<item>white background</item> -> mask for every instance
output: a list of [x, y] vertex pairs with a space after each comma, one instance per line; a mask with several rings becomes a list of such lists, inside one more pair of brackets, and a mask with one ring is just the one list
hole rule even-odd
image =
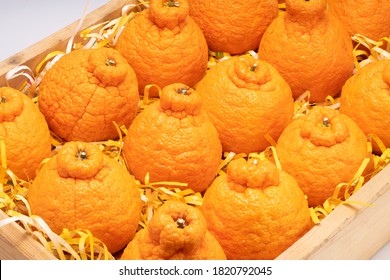
[[[88, 5], [88, 13], [110, 1], [108, 0], [70, 0], [66, 1], [32, 0], [0, 0], [0, 61], [24, 49], [55, 32], [79, 19]], [[386, 246], [375, 255], [372, 259], [390, 259], [390, 241]]]
[[109, 0], [60, 0], [62, 1], [54, 0], [0, 0], [0, 61], [24, 49], [64, 27], [78, 20], [87, 6], [89, 12], [109, 2]]

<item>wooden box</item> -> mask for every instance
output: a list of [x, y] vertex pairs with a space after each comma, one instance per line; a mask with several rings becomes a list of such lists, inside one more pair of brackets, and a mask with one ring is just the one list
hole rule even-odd
[[[389, 165], [369, 181], [356, 193], [350, 197], [347, 201], [359, 201], [365, 204], [344, 204], [340, 205], [322, 221], [277, 258], [281, 260], [292, 259], [296, 260], [305, 259], [369, 259], [384, 245], [390, 241], [390, 166]], [[0, 86], [6, 86], [5, 74], [16, 66], [21, 65], [26, 65], [33, 69], [41, 62], [48, 53], [58, 50], [65, 50], [67, 43], [79, 23], [75, 22], [45, 39], [1, 62], [0, 63]], [[55, 257], [21, 227], [14, 222], [0, 228], [0, 259], [55, 259]], [[113, 0], [86, 16], [80, 29], [82, 30], [97, 23], [116, 18], [121, 15], [121, 9], [124, 5], [138, 3], [138, 0]], [[18, 88], [24, 79], [13, 79], [9, 84], [13, 87]], [[0, 210], [0, 220], [8, 217], [4, 212]]]

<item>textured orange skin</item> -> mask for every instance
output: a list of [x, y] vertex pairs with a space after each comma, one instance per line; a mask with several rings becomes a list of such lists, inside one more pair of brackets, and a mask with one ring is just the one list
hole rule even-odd
[[228, 259], [273, 259], [289, 247], [310, 229], [312, 225], [306, 198], [294, 178], [285, 172], [277, 169], [271, 162], [258, 160], [256, 166], [253, 159], [247, 161], [241, 158], [241, 159], [231, 161], [227, 168], [227, 175], [218, 176], [205, 193], [201, 210], [206, 220], [208, 229], [216, 238], [222, 247]]
[[[105, 155], [93, 144], [78, 142], [67, 142], [57, 155], [53, 157], [41, 168], [31, 186], [27, 197], [33, 214], [40, 215], [55, 233], [60, 234], [64, 228], [72, 229], [86, 229], [91, 231], [93, 235], [105, 243], [110, 252], [114, 253], [125, 247], [134, 236], [140, 219], [142, 205], [138, 189], [134, 179], [122, 165]], [[81, 160], [78, 151], [86, 151], [87, 159]]]
[[207, 68], [208, 58], [208, 48], [207, 43], [202, 32], [198, 26], [189, 15], [189, 10], [187, 0], [177, 0], [176, 2], [180, 3], [180, 7], [166, 7], [161, 4], [162, 1], [151, 1], [149, 8], [140, 13], [132, 20], [128, 23], [118, 39], [115, 48], [124, 56], [135, 71], [137, 75], [139, 86], [139, 92], [143, 95], [145, 86], [149, 84], [156, 84], [162, 88], [173, 83], [182, 83], [191, 87], [197, 83], [204, 75]]
[[[350, 117], [356, 122], [366, 135], [371, 134], [375, 134], [382, 140], [386, 147], [390, 147], [390, 64], [390, 60], [382, 60], [377, 62], [373, 62], [365, 66], [346, 82], [342, 90], [340, 102], [340, 111]], [[380, 152], [379, 148], [374, 144], [374, 151]]]
[[[314, 207], [321, 204], [328, 198], [332, 196], [336, 186], [340, 183], [346, 183], [351, 180], [368, 154], [367, 143], [366, 137], [362, 131], [352, 119], [336, 110], [323, 107], [316, 106], [306, 115], [302, 116], [295, 120], [284, 130], [277, 143], [276, 150], [283, 169], [297, 179], [299, 185], [308, 198], [309, 206]], [[329, 118], [329, 127], [323, 126], [323, 120], [325, 117]]]
[[17, 90], [7, 87], [2, 87], [0, 90], [0, 98], [3, 97], [6, 99], [4, 103], [0, 102], [0, 139], [4, 140], [6, 149], [7, 167], [19, 178], [25, 180], [34, 179], [38, 168], [42, 160], [49, 157], [51, 153], [51, 139], [48, 126], [43, 116], [31, 99]]
[[[139, 231], [134, 238], [125, 249], [121, 257], [122, 260], [225, 260], [226, 258], [224, 251], [216, 239], [210, 233], [207, 229], [205, 220], [202, 214], [197, 208], [178, 201], [171, 200], [164, 203], [156, 212], [146, 228]], [[185, 228], [178, 228], [176, 221], [179, 219], [184, 219], [186, 223]]]
[[[222, 149], [217, 130], [209, 119], [207, 113], [201, 109], [201, 98], [195, 91], [182, 84], [173, 84], [164, 88], [160, 96], [160, 100], [150, 105], [139, 114], [129, 128], [128, 133], [124, 140], [123, 156], [131, 173], [139, 180], [144, 183], [146, 173], [150, 172], [150, 182], [168, 181], [188, 183], [187, 187], [200, 192], [206, 189], [216, 176], [222, 155]], [[182, 88], [188, 88], [188, 94], [184, 95], [177, 92]]]
[[257, 50], [263, 34], [273, 19], [277, 17], [278, 13], [278, 1], [274, 0], [264, 0], [266, 1], [250, 0], [243, 1], [239, 0], [215, 0], [211, 1], [197, 0], [188, 0], [190, 7], [190, 14], [194, 19], [202, 30], [206, 38], [209, 47], [212, 51], [225, 52], [232, 54], [241, 54], [251, 50]]
[[[218, 131], [224, 151], [229, 152], [242, 153], [259, 152], [271, 145], [264, 136], [268, 134], [276, 141], [284, 129], [292, 120], [294, 108], [292, 95], [290, 87], [273, 66], [266, 62], [247, 56], [234, 57], [216, 64], [198, 84], [196, 89], [203, 99], [203, 107], [207, 112]], [[252, 72], [250, 68], [256, 63], [256, 69]]]
[[377, 40], [390, 35], [390, 1], [376, 0], [333, 0], [328, 0], [329, 10], [336, 15], [346, 28], [350, 35], [361, 34], [373, 40]]
[[[59, 59], [45, 75], [40, 86], [39, 107], [52, 131], [65, 140], [70, 141], [101, 141], [118, 138], [118, 132], [113, 124], [114, 120], [118, 125], [129, 126], [137, 113], [139, 99], [137, 79], [134, 72], [125, 59], [115, 50], [111, 48], [97, 48], [99, 49], [77, 50], [73, 51]], [[115, 65], [108, 65], [107, 59], [114, 61]]]
[[326, 0], [286, 0], [286, 12], [281, 14], [273, 21], [264, 34], [259, 47], [259, 58], [271, 63], [287, 81], [291, 88], [295, 99], [306, 91], [310, 91], [310, 102], [323, 102], [328, 95], [333, 96], [339, 94], [344, 83], [352, 74], [354, 67], [354, 61], [352, 51], [352, 43], [349, 35], [344, 27], [338, 19], [326, 10]]

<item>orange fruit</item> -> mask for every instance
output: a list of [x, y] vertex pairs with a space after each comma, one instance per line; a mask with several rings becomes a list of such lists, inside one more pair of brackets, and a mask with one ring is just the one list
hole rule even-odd
[[390, 10], [390, 1], [376, 0], [363, 1], [349, 0], [328, 0], [329, 10], [337, 16], [344, 25], [351, 36], [356, 34], [360, 34], [374, 40], [378, 40], [382, 38], [390, 35], [390, 18], [389, 14]]
[[352, 75], [354, 67], [353, 51], [351, 38], [342, 24], [335, 16], [328, 12], [326, 0], [286, 0], [286, 12], [280, 14], [270, 25], [264, 34], [259, 47], [259, 58], [271, 63], [287, 81], [291, 88], [295, 99], [306, 91], [310, 91], [310, 102], [323, 102], [328, 95], [333, 97], [340, 93], [342, 87], [346, 80]]
[[251, 50], [257, 50], [262, 36], [266, 29], [273, 19], [277, 17], [278, 11], [278, 1], [274, 0], [261, 1], [255, 0], [242, 1], [238, 0], [211, 1], [195, 0], [189, 0], [190, 10], [190, 14], [198, 24], [206, 38], [209, 48], [214, 51], [221, 52], [227, 52], [231, 54], [241, 54]]
[[292, 119], [294, 110], [294, 103], [290, 87], [273, 66], [266, 62], [256, 59], [251, 56], [241, 56], [228, 59], [216, 64], [196, 86], [197, 92], [201, 95], [203, 102], [203, 107], [207, 112], [218, 131], [224, 151], [239, 153], [259, 152], [271, 145], [265, 137], [268, 133], [275, 141]]
[[[370, 63], [362, 68], [346, 82], [342, 89], [340, 101], [340, 112], [346, 114], [356, 122], [366, 135], [371, 134], [377, 135], [382, 141], [386, 147], [390, 147], [390, 96], [389, 92], [390, 86], [390, 60], [382, 60]], [[379, 148], [374, 145], [375, 152], [379, 152]]]
[[209, 119], [207, 114], [201, 107], [201, 98], [194, 90], [182, 84], [177, 83], [165, 87], [161, 92], [160, 100], [153, 103], [143, 110], [129, 127], [127, 135], [124, 139], [123, 156], [130, 171], [137, 179], [143, 182], [148, 172], [150, 173], [150, 182], [169, 181], [188, 183], [187, 187], [200, 192], [207, 188], [216, 176], [222, 155], [222, 149], [217, 130]]
[[240, 158], [230, 162], [227, 168], [227, 173], [216, 178], [210, 187], [206, 190], [201, 210], [206, 220], [208, 229], [216, 238], [222, 247], [228, 259], [274, 259], [308, 231], [312, 225], [306, 198], [293, 177], [266, 160], [252, 159], [247, 160]]
[[129, 126], [137, 113], [139, 98], [137, 80], [134, 72], [125, 59], [121, 56], [119, 52], [111, 48], [99, 48], [97, 49], [87, 49], [75, 50], [61, 57], [43, 77], [39, 90], [39, 108], [44, 115], [51, 130], [60, 137], [68, 141], [102, 141], [117, 138], [118, 134], [113, 122], [116, 122], [119, 126], [124, 125]]
[[299, 185], [308, 197], [309, 206], [316, 206], [321, 204], [328, 198], [332, 196], [336, 187], [340, 183], [347, 183], [352, 179], [364, 160], [368, 156], [367, 139], [363, 132], [356, 123], [352, 119], [336, 110], [325, 107], [315, 106], [309, 113], [294, 120], [283, 132], [277, 142], [276, 149], [282, 168], [297, 179]]
[[77, 142], [68, 142], [59, 150], [58, 154], [52, 157], [39, 171], [29, 190], [27, 198], [33, 214], [41, 216], [55, 233], [60, 234], [64, 228], [72, 229], [86, 229], [108, 246], [108, 250], [112, 253], [116, 252], [125, 247], [134, 236], [140, 219], [142, 205], [138, 188], [134, 179], [123, 166], [103, 153], [97, 146], [91, 143]]
[[134, 69], [137, 75], [139, 86], [139, 92], [142, 94], [146, 85], [151, 84], [156, 84], [161, 87], [174, 83], [182, 83], [191, 87], [197, 83], [204, 75], [207, 68], [208, 58], [208, 46], [203, 34], [199, 27], [189, 15], [189, 9], [187, 0], [151, 0], [148, 8], [140, 13], [124, 27], [125, 28], [118, 38], [115, 47], [127, 60]]
[[51, 140], [49, 128], [43, 116], [37, 107], [30, 98], [18, 91], [9, 87], [0, 87], [0, 141], [4, 141], [5, 147], [5, 154], [0, 150], [1, 158], [5, 157], [8, 168], [19, 178], [25, 180], [34, 179], [38, 168], [41, 162], [46, 158], [50, 157], [51, 151]]
[[170, 200], [161, 205], [157, 210], [146, 228], [140, 230], [125, 249], [121, 257], [122, 260], [225, 260], [226, 257], [222, 248], [216, 239], [207, 229], [205, 220], [202, 214], [198, 209], [183, 202]]

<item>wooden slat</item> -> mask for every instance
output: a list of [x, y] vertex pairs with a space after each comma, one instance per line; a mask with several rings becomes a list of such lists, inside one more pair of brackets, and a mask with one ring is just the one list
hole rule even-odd
[[335, 210], [318, 225], [316, 226], [277, 258], [280, 259], [369, 259], [384, 245], [390, 241], [390, 166], [388, 166], [368, 182], [355, 194], [350, 197], [348, 201], [358, 201], [372, 205], [366, 206], [354, 204], [338, 206]]
[[[48, 251], [37, 241], [25, 231], [22, 227], [15, 223], [12, 223], [7, 225], [0, 228], [0, 259], [3, 260], [30, 260], [34, 259], [49, 260], [55, 260], [56, 258]], [[9, 217], [2, 211], [0, 211], [0, 220], [2, 220]]]
[[[6, 86], [5, 74], [20, 64], [28, 66], [33, 70], [44, 58], [49, 52], [60, 50], [65, 51], [69, 39], [74, 33], [80, 21], [77, 21], [72, 24], [56, 32], [44, 39], [0, 62], [0, 86]], [[111, 0], [111, 1], [90, 13], [83, 22], [81, 29], [82, 30], [95, 24], [121, 16], [121, 8], [127, 4], [135, 4], [139, 2], [136, 0]], [[10, 87], [19, 88], [25, 79], [20, 79], [16, 78], [10, 82]]]

